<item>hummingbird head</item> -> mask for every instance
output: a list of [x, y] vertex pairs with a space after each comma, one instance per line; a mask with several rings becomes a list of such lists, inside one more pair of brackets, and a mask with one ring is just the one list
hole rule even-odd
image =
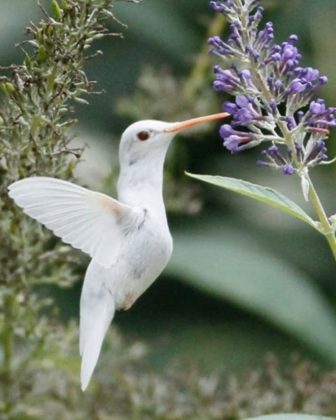
[[120, 144], [119, 153], [120, 161], [121, 165], [133, 166], [138, 164], [142, 165], [155, 160], [163, 161], [170, 143], [176, 134], [193, 126], [210, 121], [227, 117], [230, 114], [224, 113], [219, 113], [197, 118], [190, 119], [182, 122], [171, 123], [154, 120], [145, 120], [134, 123], [127, 128], [122, 135]]
[[120, 174], [118, 182], [118, 195], [119, 199], [126, 203], [134, 205], [150, 205], [152, 209], [156, 208], [160, 214], [165, 214], [164, 205], [162, 199], [162, 184], [164, 160], [170, 143], [176, 134], [185, 129], [204, 122], [224, 118], [230, 114], [222, 113], [203, 117], [191, 119], [183, 122], [170, 123], [161, 121], [151, 120], [145, 120], [134, 123], [127, 128], [122, 135], [119, 148]]
[[145, 162], [149, 162], [160, 157], [164, 157], [171, 141], [174, 137], [176, 133], [165, 131], [174, 125], [174, 124], [165, 122], [153, 120], [143, 120], [132, 124], [126, 129], [122, 135], [119, 149], [120, 163], [124, 163], [131, 166]]

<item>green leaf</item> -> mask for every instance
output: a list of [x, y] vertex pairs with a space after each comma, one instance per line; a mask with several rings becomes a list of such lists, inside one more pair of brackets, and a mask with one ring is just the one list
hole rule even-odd
[[273, 415], [269, 415], [257, 417], [250, 418], [244, 419], [247, 420], [331, 420], [336, 418], [334, 417], [326, 417], [315, 415], [294, 414], [277, 414]]
[[183, 223], [180, 229], [173, 229], [174, 247], [173, 257], [167, 269], [170, 274], [200, 289], [233, 303], [244, 310], [249, 311], [295, 337], [299, 341], [334, 365], [336, 361], [336, 313], [309, 276], [286, 261], [270, 252], [267, 247], [259, 243], [245, 230], [233, 229], [230, 221], [220, 218]]
[[239, 179], [227, 177], [206, 175], [199, 175], [187, 173], [187, 175], [191, 177], [231, 191], [233, 191], [269, 205], [285, 212], [305, 222], [320, 232], [317, 223], [300, 207], [294, 202], [281, 193], [271, 188], [255, 184]]

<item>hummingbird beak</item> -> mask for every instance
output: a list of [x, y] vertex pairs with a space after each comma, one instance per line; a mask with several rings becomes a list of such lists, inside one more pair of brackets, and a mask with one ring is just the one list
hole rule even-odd
[[174, 133], [176, 133], [197, 125], [212, 121], [213, 121], [225, 118], [231, 115], [229, 114], [224, 112], [222, 113], [218, 113], [191, 119], [178, 123], [177, 123], [171, 127], [166, 129], [165, 132]]

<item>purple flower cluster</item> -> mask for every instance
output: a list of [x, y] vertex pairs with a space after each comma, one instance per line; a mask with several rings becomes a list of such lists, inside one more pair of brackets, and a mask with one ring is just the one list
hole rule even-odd
[[260, 5], [260, 0], [212, 0], [209, 5], [217, 12], [224, 14], [230, 22], [230, 32], [226, 42], [218, 36], [210, 37], [209, 42], [212, 52], [221, 58], [229, 67], [217, 65], [214, 68], [215, 78], [214, 91], [227, 93], [235, 97], [234, 101], [223, 102], [223, 110], [232, 115], [232, 122], [221, 127], [220, 134], [224, 141], [224, 145], [230, 152], [235, 153], [267, 141], [273, 144], [263, 152], [263, 158], [260, 162], [266, 165], [282, 169], [284, 174], [293, 174], [309, 166], [314, 166], [327, 158], [325, 141], [328, 137], [330, 128], [336, 126], [336, 109], [327, 107], [322, 99], [313, 100], [318, 89], [327, 83], [327, 78], [316, 69], [300, 66], [301, 55], [297, 47], [298, 37], [292, 34], [286, 42], [278, 45], [274, 41], [274, 30], [271, 22], [265, 24], [264, 28], [258, 29], [263, 16], [263, 9]]

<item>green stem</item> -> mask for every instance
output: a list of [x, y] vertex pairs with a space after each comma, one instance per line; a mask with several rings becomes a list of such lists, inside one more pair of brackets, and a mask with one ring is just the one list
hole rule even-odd
[[[297, 158], [295, 144], [293, 137], [290, 131], [287, 127], [284, 121], [282, 121], [280, 113], [277, 108], [276, 113], [277, 121], [277, 125], [282, 135], [285, 142], [288, 147], [292, 152], [292, 154], [294, 161], [297, 166], [300, 166], [299, 162]], [[266, 84], [264, 79], [259, 72], [253, 68], [251, 70], [259, 88], [263, 95], [267, 100], [268, 102], [272, 102], [274, 100], [274, 96], [268, 88], [267, 84]]]
[[336, 238], [334, 230], [332, 226], [324, 209], [320, 199], [312, 182], [309, 176], [307, 174], [307, 179], [309, 183], [309, 192], [308, 196], [311, 203], [320, 221], [324, 234], [332, 252], [336, 261]]

